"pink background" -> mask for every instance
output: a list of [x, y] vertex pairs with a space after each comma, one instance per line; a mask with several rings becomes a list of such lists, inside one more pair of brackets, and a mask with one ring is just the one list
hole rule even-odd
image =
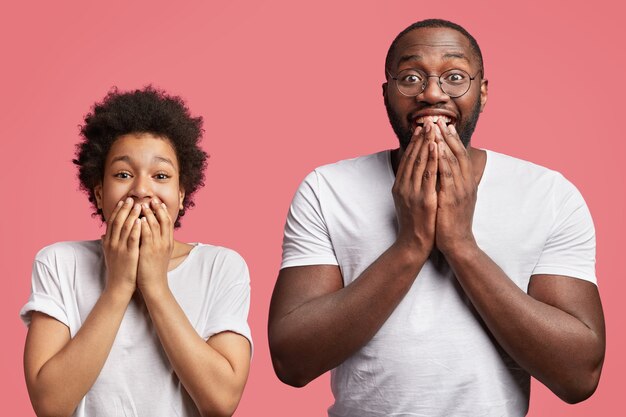
[[283, 222], [291, 197], [304, 175], [318, 165], [395, 146], [397, 142], [388, 124], [381, 96], [384, 55], [393, 37], [408, 24], [430, 16], [455, 20], [475, 35], [483, 50], [491, 95], [472, 142], [476, 145], [513, 155], [559, 170], [578, 186], [588, 202], [596, 224], [598, 246], [597, 269], [608, 329], [607, 355], [600, 387], [592, 399], [575, 406], [567, 405], [534, 382], [530, 416], [616, 416], [622, 413], [625, 364], [623, 235], [626, 192], [623, 178], [625, 146], [623, 133], [626, 60], [623, 43], [626, 38], [624, 6], [615, 0], [596, 0], [592, 2], [526, 1], [510, 6], [508, 2], [455, 0], [446, 2], [319, 1], [305, 3], [288, 1], [208, 2], [181, 5], [108, 1], [105, 5], [87, 5], [83, 2], [24, 2], [0, 6], [1, 96], [0, 104], [1, 156], [0, 256], [2, 268], [0, 312], [3, 332], [0, 379], [3, 415], [33, 416], [23, 380], [21, 357], [26, 330], [16, 315], [29, 293], [32, 258], [41, 247], [56, 241], [98, 238], [103, 231], [92, 217], [86, 197], [78, 191], [71, 159], [83, 114], [114, 85], [126, 90], [150, 83], [185, 97], [193, 113], [205, 116], [205, 149], [211, 154], [206, 187], [197, 195], [197, 207], [188, 213], [178, 234], [179, 240], [208, 242], [235, 248], [250, 264], [253, 291], [250, 318], [256, 349], [249, 380], [237, 416], [321, 416], [332, 401], [326, 375], [301, 390], [282, 385], [271, 371], [266, 334], [268, 304], [280, 261]]

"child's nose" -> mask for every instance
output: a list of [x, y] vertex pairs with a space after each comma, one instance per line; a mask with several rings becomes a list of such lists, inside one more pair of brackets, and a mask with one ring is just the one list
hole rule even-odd
[[134, 199], [138, 202], [142, 202], [149, 199], [153, 197], [153, 191], [150, 185], [149, 178], [138, 176], [135, 180], [129, 196]]

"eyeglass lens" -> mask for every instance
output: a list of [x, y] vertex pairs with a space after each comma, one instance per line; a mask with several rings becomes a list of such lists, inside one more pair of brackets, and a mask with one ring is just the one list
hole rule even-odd
[[[443, 92], [450, 97], [458, 97], [466, 93], [469, 89], [471, 81], [469, 74], [462, 70], [454, 69], [443, 72], [439, 77], [439, 84]], [[421, 71], [413, 69], [407, 69], [398, 73], [396, 78], [398, 90], [403, 94], [409, 96], [416, 96], [422, 92], [426, 87], [428, 82], [428, 78], [432, 77], [427, 75]]]

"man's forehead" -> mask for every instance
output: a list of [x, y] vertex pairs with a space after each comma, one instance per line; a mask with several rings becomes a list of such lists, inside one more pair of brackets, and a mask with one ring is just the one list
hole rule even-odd
[[474, 55], [469, 40], [462, 34], [458, 31], [446, 28], [421, 28], [410, 32], [403, 36], [398, 43], [393, 63], [397, 64], [408, 59], [419, 59], [425, 55], [435, 55], [445, 58], [457, 58], [464, 59], [470, 62]]

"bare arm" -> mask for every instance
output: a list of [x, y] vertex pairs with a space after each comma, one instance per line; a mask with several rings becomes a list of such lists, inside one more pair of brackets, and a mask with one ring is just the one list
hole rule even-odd
[[465, 292], [498, 342], [516, 362], [566, 402], [571, 403], [580, 402], [592, 395], [598, 383], [604, 357], [605, 345], [604, 322], [600, 300], [596, 286], [592, 283], [573, 278], [561, 276], [535, 275], [531, 278], [528, 294], [521, 290], [486, 254], [476, 247], [446, 257]]
[[436, 244], [446, 258], [463, 289], [498, 342], [516, 362], [544, 384], [563, 400], [572, 403], [581, 401], [593, 394], [598, 383], [605, 353], [605, 335], [603, 314], [597, 287], [592, 283], [568, 277], [552, 275], [538, 275], [531, 277], [527, 295], [476, 245], [471, 228], [472, 219], [476, 196], [476, 184], [473, 176], [470, 157], [453, 129], [448, 129], [444, 123], [439, 123], [439, 128], [445, 138], [438, 136], [440, 160], [439, 164], [441, 185], [438, 197], [437, 231]]
[[399, 165], [395, 183], [392, 191], [399, 224], [399, 233], [396, 242], [347, 287], [343, 287], [342, 277], [338, 266], [324, 265], [286, 268], [280, 271], [271, 302], [268, 331], [271, 354], [276, 373], [283, 382], [295, 386], [303, 386], [323, 373], [337, 366], [370, 340], [385, 322], [409, 289], [428, 257], [434, 244], [436, 154], [436, 149], [418, 129], [403, 155]]
[[248, 375], [250, 359], [250, 344], [246, 338], [238, 334], [230, 332], [223, 332], [211, 337], [205, 342], [194, 329], [169, 290], [162, 291], [143, 291], [144, 298], [161, 343], [176, 374], [200, 411], [202, 416], [229, 416], [233, 414], [240, 400]]
[[128, 203], [123, 206], [118, 206], [111, 217], [112, 226], [107, 228], [107, 233], [103, 239], [103, 244], [107, 266], [107, 285], [94, 307], [74, 338], [70, 338], [70, 333], [67, 326], [53, 318], [41, 313], [33, 312], [25, 347], [24, 360], [25, 376], [30, 398], [37, 416], [68, 416], [72, 414], [79, 403], [92, 386], [99, 374], [107, 358], [127, 307], [134, 291], [138, 256], [139, 225], [135, 222], [139, 213], [139, 209], [131, 210], [133, 203]]
[[141, 241], [138, 274], [138, 284], [161, 343], [176, 374], [203, 416], [229, 416], [233, 414], [240, 400], [248, 375], [250, 360], [250, 344], [244, 336], [231, 332], [223, 332], [211, 337], [205, 342], [195, 330], [171, 292], [167, 283], [167, 270], [174, 243], [173, 238], [173, 225], [165, 207], [158, 202], [152, 202], [156, 216], [148, 207], [144, 207], [143, 212], [145, 216], [142, 222]]

